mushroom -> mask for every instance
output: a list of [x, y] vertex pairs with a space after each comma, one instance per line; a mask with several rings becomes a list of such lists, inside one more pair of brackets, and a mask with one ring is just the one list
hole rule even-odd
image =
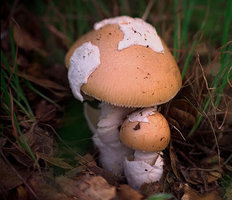
[[119, 134], [120, 128], [127, 115], [139, 108], [153, 107], [167, 102], [175, 96], [181, 87], [181, 78], [179, 69], [173, 57], [165, 44], [158, 35], [155, 28], [141, 19], [123, 16], [104, 20], [94, 25], [94, 30], [87, 33], [78, 39], [71, 47], [66, 56], [66, 65], [68, 69], [68, 77], [73, 94], [78, 100], [83, 101], [85, 95], [92, 97], [101, 102], [100, 109], [99, 120], [97, 126], [91, 125], [91, 113], [85, 115], [93, 133], [94, 131], [93, 140], [99, 150], [100, 156], [100, 161], [103, 167], [109, 170], [119, 177], [123, 172], [123, 164], [125, 159], [133, 155], [133, 150], [125, 145], [120, 141]]
[[124, 165], [124, 172], [128, 182], [132, 187], [139, 190], [142, 184], [147, 183], [155, 182], [159, 180], [163, 173], [163, 160], [160, 151], [166, 148], [169, 143], [170, 137], [170, 131], [168, 123], [161, 113], [157, 112], [155, 108], [145, 108], [137, 111], [128, 116], [128, 117], [123, 123], [120, 130], [120, 138], [122, 143], [134, 150], [135, 150], [133, 158], [131, 157], [125, 158]]

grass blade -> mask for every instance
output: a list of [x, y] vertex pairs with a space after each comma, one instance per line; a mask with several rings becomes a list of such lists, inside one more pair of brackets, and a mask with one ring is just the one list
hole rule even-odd
[[[216, 98], [213, 106], [217, 108], [220, 102], [224, 88], [228, 85], [228, 76], [230, 81], [231, 78], [232, 79], [230, 75], [231, 73], [230, 68], [232, 64], [232, 61], [229, 62], [229, 58], [231, 55], [230, 53], [224, 54], [225, 46], [223, 49], [222, 47], [221, 64], [220, 70], [219, 72], [212, 82], [211, 87], [212, 88], [214, 88], [216, 92], [215, 93]], [[228, 38], [230, 25], [232, 16], [231, 12], [232, 8], [232, 3], [231, 0], [227, 1], [227, 8], [225, 16], [226, 20], [225, 21], [223, 35], [222, 42], [222, 46], [226, 44]], [[203, 117], [203, 116], [200, 112], [200, 114], [195, 124], [188, 134], [188, 136], [192, 136], [199, 126]], [[203, 113], [207, 110], [209, 106], [211, 101], [211, 97], [207, 96], [204, 101], [202, 109]], [[232, 45], [230, 44], [228, 48], [228, 50], [232, 52]]]
[[179, 1], [178, 0], [174, 0], [174, 45], [173, 43], [174, 47], [173, 46], [174, 50], [173, 54], [176, 60], [178, 60], [178, 58], [179, 52], [178, 54], [179, 46], [179, 25], [180, 27], [179, 20], [179, 16], [178, 11], [179, 13], [178, 4]]

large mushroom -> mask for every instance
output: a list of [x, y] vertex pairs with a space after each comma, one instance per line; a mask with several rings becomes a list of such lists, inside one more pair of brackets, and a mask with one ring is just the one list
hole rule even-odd
[[75, 97], [81, 101], [84, 100], [83, 95], [90, 96], [102, 102], [100, 105], [100, 115], [96, 129], [91, 123], [91, 112], [86, 114], [89, 123], [94, 134], [93, 141], [98, 148], [100, 153], [100, 161], [103, 167], [118, 175], [123, 174], [123, 164], [128, 157], [133, 156], [133, 150], [122, 143], [119, 136], [120, 128], [128, 114], [139, 108], [151, 107], [154, 112], [154, 106], [162, 104], [167, 102], [175, 96], [181, 87], [181, 78], [179, 69], [173, 57], [165, 44], [157, 34], [155, 28], [141, 19], [123, 16], [104, 20], [94, 25], [94, 30], [84, 35], [75, 42], [66, 55], [66, 65], [68, 68], [68, 75], [70, 86]]

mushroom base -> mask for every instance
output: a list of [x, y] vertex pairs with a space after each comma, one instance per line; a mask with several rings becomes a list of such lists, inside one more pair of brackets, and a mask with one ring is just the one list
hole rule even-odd
[[159, 181], [162, 176], [163, 172], [163, 158], [161, 157], [161, 153], [151, 152], [135, 151], [134, 156], [134, 160], [130, 161], [126, 157], [123, 164], [124, 170], [125, 175], [130, 186], [137, 190], [140, 190], [141, 186], [145, 183], [150, 183], [154, 182]]

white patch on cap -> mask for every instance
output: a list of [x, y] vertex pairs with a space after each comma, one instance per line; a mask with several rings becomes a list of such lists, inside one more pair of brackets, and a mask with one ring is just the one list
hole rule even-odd
[[119, 42], [118, 46], [118, 50], [121, 50], [128, 47], [132, 45], [141, 45], [146, 47], [150, 47], [153, 51], [161, 53], [165, 52], [160, 38], [157, 33], [155, 28], [151, 25], [147, 23], [143, 20], [138, 18], [133, 18], [126, 16], [122, 16], [120, 17], [110, 18], [99, 22], [94, 25], [94, 29], [97, 30], [108, 24], [118, 24], [120, 28], [120, 30], [124, 33], [124, 37], [122, 41]]
[[151, 115], [155, 114], [156, 108], [152, 107], [148, 107], [150, 108], [146, 108], [138, 110], [132, 113], [128, 116], [129, 121], [132, 122], [149, 122], [148, 118], [147, 117]]
[[94, 45], [93, 46], [91, 42], [85, 42], [87, 43], [83, 43], [80, 47], [76, 48], [72, 55], [70, 59], [70, 65], [68, 73], [68, 77], [71, 89], [75, 98], [80, 99], [78, 100], [83, 101], [83, 97], [81, 94], [81, 86], [85, 83], [87, 83], [88, 78], [93, 71], [99, 66], [100, 62], [100, 52], [98, 47]]

